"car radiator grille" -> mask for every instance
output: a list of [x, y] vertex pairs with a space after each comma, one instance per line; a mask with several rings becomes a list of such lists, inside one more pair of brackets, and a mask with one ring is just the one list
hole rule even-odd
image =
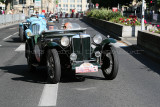
[[40, 25], [35, 24], [33, 25], [32, 26], [32, 32], [34, 35], [39, 34], [40, 26]]
[[73, 49], [74, 53], [78, 54], [77, 55], [77, 61], [90, 60], [91, 52], [91, 44], [90, 37], [85, 37], [87, 38], [73, 38]]

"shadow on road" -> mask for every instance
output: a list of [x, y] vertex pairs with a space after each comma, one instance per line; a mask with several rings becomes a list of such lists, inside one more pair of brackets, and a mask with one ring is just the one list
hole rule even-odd
[[[37, 68], [37, 71], [29, 72], [27, 66], [28, 65], [16, 65], [12, 66], [8, 66], [0, 67], [0, 70], [4, 71], [6, 73], [16, 74], [12, 76], [15, 76], [11, 78], [12, 80], [19, 81], [29, 82], [34, 83], [45, 84], [50, 83], [47, 78], [47, 76], [45, 72], [44, 73], [44, 68]], [[102, 80], [106, 80], [105, 79], [101, 77], [91, 76], [81, 75], [77, 75], [75, 79], [75, 76], [68, 74], [63, 74], [60, 82], [65, 83], [80, 82], [82, 82], [86, 79]]]
[[142, 50], [134, 48], [137, 46], [129, 46], [127, 47], [122, 47], [123, 51], [124, 50], [136, 59], [146, 66], [147, 67], [143, 67], [140, 69], [148, 69], [145, 71], [153, 71], [159, 74], [160, 76], [160, 69], [159, 64], [155, 62], [150, 58], [142, 54], [142, 52], [145, 50], [141, 49]]
[[4, 42], [15, 43], [23, 43], [25, 42], [21, 42], [20, 38], [18, 37], [12, 37], [11, 39], [13, 40], [8, 40]]
[[38, 83], [43, 84], [47, 83], [46, 81], [47, 79], [44, 71], [42, 70], [37, 71], [29, 72], [27, 68], [27, 65], [15, 65], [13, 66], [8, 66], [0, 67], [0, 70], [2, 70], [6, 73], [10, 73], [15, 74], [17, 75], [13, 75], [15, 76], [11, 78], [12, 80], [19, 81], [29, 82], [34, 83]]

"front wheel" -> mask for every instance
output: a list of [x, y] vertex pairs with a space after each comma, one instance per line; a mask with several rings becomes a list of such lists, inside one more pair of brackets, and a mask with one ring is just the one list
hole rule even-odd
[[61, 72], [61, 68], [60, 61], [58, 53], [56, 49], [49, 49], [47, 53], [47, 71], [49, 79], [51, 83], [56, 83], [60, 82]]
[[26, 43], [26, 48], [25, 52], [27, 60], [28, 66], [28, 67], [29, 72], [33, 72], [36, 71], [36, 67], [34, 66], [33, 65], [34, 60], [32, 50], [31, 51], [30, 47], [28, 43]]
[[108, 47], [110, 48], [103, 51], [102, 60], [102, 71], [105, 78], [109, 80], [112, 80], [117, 76], [118, 70], [119, 65], [118, 58], [115, 47], [111, 45], [112, 46]]

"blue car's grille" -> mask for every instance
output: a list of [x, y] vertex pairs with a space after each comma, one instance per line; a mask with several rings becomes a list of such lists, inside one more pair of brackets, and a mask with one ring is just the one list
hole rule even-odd
[[41, 26], [37, 24], [33, 24], [32, 27], [32, 32], [34, 35], [39, 34], [40, 27]]

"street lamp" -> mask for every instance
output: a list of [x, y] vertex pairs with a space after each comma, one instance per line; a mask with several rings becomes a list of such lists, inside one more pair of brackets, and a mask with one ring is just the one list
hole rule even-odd
[[144, 0], [142, 0], [142, 10], [141, 23], [141, 30], [144, 30]]
[[136, 15], [137, 5], [136, 7], [136, 4], [133, 8], [135, 12], [135, 17]]

